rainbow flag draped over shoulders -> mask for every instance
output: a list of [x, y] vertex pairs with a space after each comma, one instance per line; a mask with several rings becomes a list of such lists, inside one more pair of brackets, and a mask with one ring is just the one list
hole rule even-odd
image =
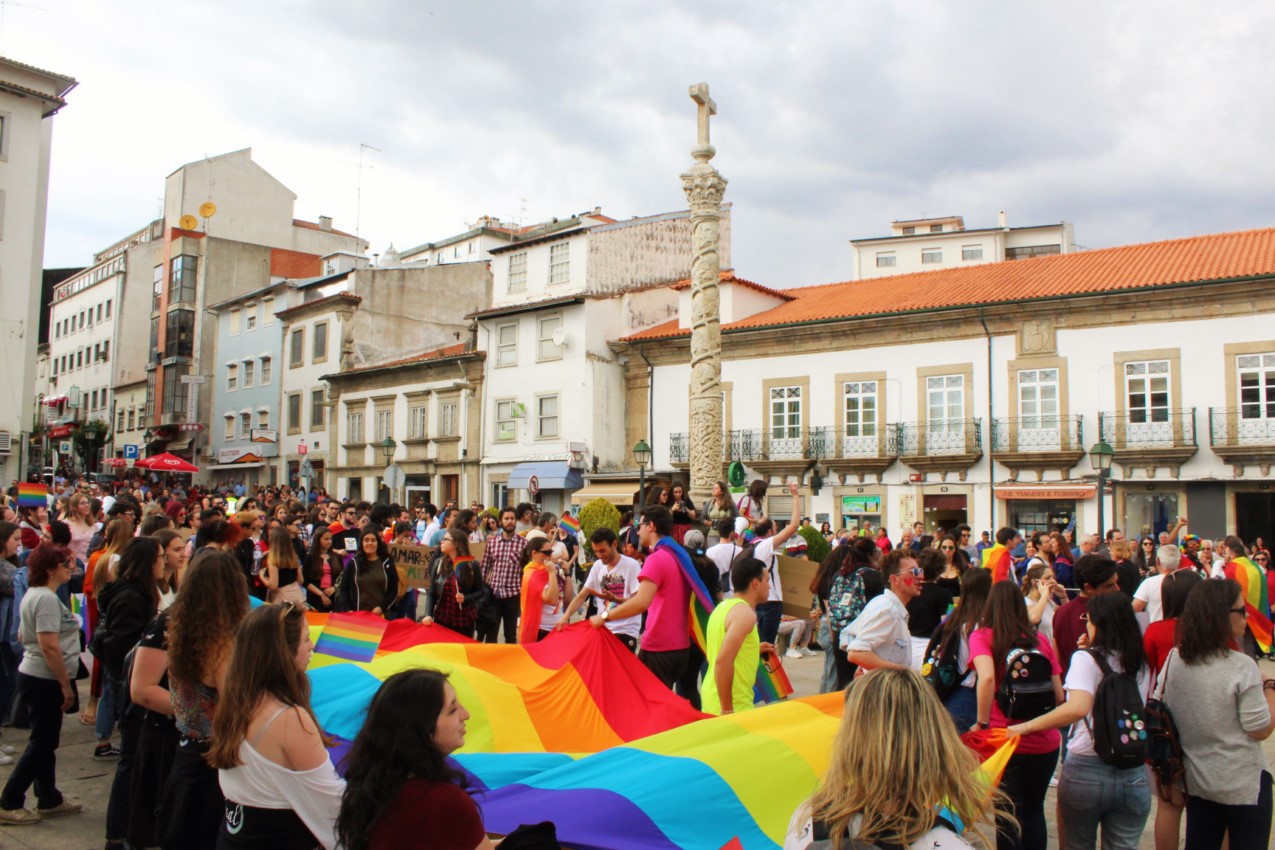
[[1232, 577], [1240, 586], [1245, 603], [1247, 624], [1262, 652], [1266, 653], [1270, 651], [1275, 630], [1272, 625], [1268, 583], [1261, 570], [1249, 558], [1242, 556], [1228, 563], [1226, 570], [1228, 577]]
[[999, 542], [984, 550], [982, 554], [982, 567], [992, 570], [993, 583], [1013, 577], [1012, 558], [1008, 549]]

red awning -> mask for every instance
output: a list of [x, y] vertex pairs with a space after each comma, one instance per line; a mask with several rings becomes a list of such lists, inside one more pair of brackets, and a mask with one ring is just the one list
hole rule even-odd
[[77, 424], [71, 423], [51, 427], [48, 431], [48, 436], [53, 439], [63, 438], [71, 435]]

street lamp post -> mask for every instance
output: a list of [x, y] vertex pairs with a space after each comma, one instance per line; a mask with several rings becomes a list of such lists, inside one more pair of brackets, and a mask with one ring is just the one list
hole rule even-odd
[[651, 462], [652, 450], [643, 438], [633, 448], [633, 456], [639, 467], [639, 490], [637, 508], [634, 518], [635, 525], [639, 520], [644, 505], [645, 487], [645, 467]]
[[1100, 541], [1105, 538], [1105, 500], [1104, 491], [1106, 474], [1110, 468], [1114, 453], [1112, 446], [1101, 440], [1090, 449], [1089, 454], [1092, 467], [1098, 474], [1097, 498], [1098, 502], [1098, 532]]
[[[383, 455], [387, 465], [387, 474], [393, 464], [393, 458], [396, 451], [397, 443], [393, 438], [387, 435], [378, 445]], [[388, 501], [392, 503], [394, 501], [396, 485], [391, 481], [385, 481], [390, 494]]]

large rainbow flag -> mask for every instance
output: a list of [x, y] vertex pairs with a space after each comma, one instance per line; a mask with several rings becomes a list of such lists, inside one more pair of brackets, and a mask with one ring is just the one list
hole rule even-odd
[[[454, 758], [472, 777], [487, 830], [504, 834], [524, 823], [553, 819], [561, 844], [581, 850], [640, 850], [737, 847], [743, 850], [779, 850], [792, 813], [810, 795], [826, 768], [843, 701], [840, 693], [797, 699], [719, 718], [708, 718], [671, 693], [610, 633], [581, 622], [530, 645], [478, 644], [442, 627], [391, 621], [372, 662], [355, 664], [316, 653], [312, 660], [313, 706], [323, 728], [341, 742], [332, 754], [337, 763], [361, 726], [368, 701], [385, 678], [406, 668], [429, 667], [445, 671], [470, 715], [466, 745]], [[313, 632], [321, 630], [327, 615], [308, 614]]]
[[1249, 558], [1242, 556], [1228, 563], [1225, 568], [1226, 576], [1233, 579], [1240, 585], [1246, 608], [1246, 622], [1263, 654], [1270, 652], [1275, 628], [1272, 623], [1268, 583], [1260, 568], [1255, 565]]

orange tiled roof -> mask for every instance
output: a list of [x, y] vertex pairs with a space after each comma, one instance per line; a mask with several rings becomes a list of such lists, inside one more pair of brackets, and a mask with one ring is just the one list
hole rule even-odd
[[[743, 286], [785, 301], [795, 300], [796, 296], [784, 291], [776, 290], [736, 276], [733, 270], [722, 270], [719, 275], [719, 280]], [[682, 279], [672, 286], [672, 289], [680, 291], [689, 288], [693, 282], [689, 279]]]
[[297, 219], [293, 219], [293, 226], [305, 229], [332, 233], [337, 235], [349, 237], [353, 238], [353, 234], [333, 228], [325, 231], [318, 223]]
[[458, 343], [452, 345], [409, 357], [377, 364], [371, 364], [341, 372], [341, 376], [357, 373], [419, 363], [439, 359], [443, 359], [460, 355], [466, 353], [466, 343]]
[[[1275, 276], [1275, 228], [1200, 236], [1075, 253], [985, 264], [785, 290], [791, 301], [722, 327], [725, 331], [829, 320], [1137, 290], [1188, 283]], [[689, 335], [689, 330], [679, 329], [675, 319], [624, 338], [636, 341]]]

